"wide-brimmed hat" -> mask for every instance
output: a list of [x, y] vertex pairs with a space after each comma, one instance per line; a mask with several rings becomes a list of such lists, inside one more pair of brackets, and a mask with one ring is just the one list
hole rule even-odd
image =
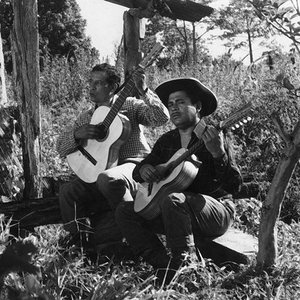
[[[198, 80], [189, 76], [188, 78], [178, 78], [166, 81], [159, 85], [155, 90], [155, 91], [165, 106], [168, 106], [168, 99], [170, 94], [177, 91], [183, 90], [187, 91], [191, 91], [196, 97], [196, 101], [199, 100], [202, 103], [201, 116], [205, 116], [209, 115], [215, 111], [217, 107], [217, 99], [213, 92]], [[198, 95], [198, 99], [197, 98]]]

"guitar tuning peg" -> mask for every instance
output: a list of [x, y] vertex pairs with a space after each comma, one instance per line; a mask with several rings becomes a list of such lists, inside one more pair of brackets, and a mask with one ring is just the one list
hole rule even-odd
[[243, 126], [244, 125], [242, 121], [241, 122], [240, 120], [239, 125]]
[[233, 126], [231, 128], [232, 131], [235, 131], [236, 128]]
[[241, 126], [239, 124], [235, 124], [235, 128], [237, 129]]
[[252, 119], [249, 115], [247, 118], [247, 121], [251, 121]]
[[247, 119], [244, 119], [241, 121], [245, 124], [248, 122]]

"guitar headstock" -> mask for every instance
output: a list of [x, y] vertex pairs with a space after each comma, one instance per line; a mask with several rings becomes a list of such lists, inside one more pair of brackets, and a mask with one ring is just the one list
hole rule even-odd
[[252, 104], [253, 103], [249, 102], [243, 106], [239, 109], [230, 115], [226, 120], [222, 121], [221, 121], [219, 126], [222, 130], [224, 129], [231, 128], [231, 130], [235, 130], [252, 120], [251, 116]]
[[139, 63], [139, 67], [143, 69], [144, 69], [152, 64], [160, 54], [164, 48], [164, 47], [161, 43], [157, 42], [151, 50], [143, 60]]

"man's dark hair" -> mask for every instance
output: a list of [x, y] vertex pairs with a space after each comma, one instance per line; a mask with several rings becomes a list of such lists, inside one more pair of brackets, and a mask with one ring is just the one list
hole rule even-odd
[[99, 64], [95, 65], [92, 69], [92, 72], [101, 71], [101, 72], [105, 72], [107, 75], [107, 80], [106, 80], [109, 85], [117, 84], [119, 88], [119, 86], [121, 79], [119, 73], [116, 68], [107, 63], [101, 63], [103, 64]]

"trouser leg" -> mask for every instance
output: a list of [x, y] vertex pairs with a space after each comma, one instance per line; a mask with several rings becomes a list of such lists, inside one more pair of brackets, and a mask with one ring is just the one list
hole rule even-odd
[[141, 256], [144, 260], [150, 264], [155, 268], [165, 268], [168, 266], [170, 259], [165, 247], [158, 237], [156, 233], [163, 233], [163, 228], [162, 219], [159, 217], [153, 220], [149, 221], [144, 219], [134, 212], [133, 205], [135, 204], [132, 202], [123, 202], [117, 207], [116, 214], [116, 220], [123, 235], [126, 239], [130, 246], [133, 252], [137, 256]]
[[161, 210], [164, 223], [168, 247], [170, 247], [172, 254], [180, 255], [180, 252], [187, 251], [194, 246], [194, 236], [209, 237], [219, 236], [226, 232], [232, 221], [234, 213], [227, 207], [212, 197], [191, 193], [173, 193], [161, 201]]
[[183, 248], [187, 249], [193, 246], [194, 242], [192, 229], [191, 218], [189, 210], [185, 203], [185, 195], [182, 193], [173, 193], [166, 197], [160, 202], [160, 206], [162, 217], [164, 223], [167, 245], [171, 250], [177, 248]]
[[137, 164], [131, 163], [126, 163], [107, 170], [99, 174], [98, 178], [96, 183], [98, 188], [107, 200], [112, 210], [114, 211], [120, 202], [127, 201], [133, 201], [133, 197], [135, 196], [137, 189], [137, 183], [133, 180], [132, 176], [132, 172], [136, 165]]
[[[163, 245], [155, 233], [154, 229], [150, 229], [147, 225], [147, 221], [140, 216], [134, 212], [134, 202], [124, 202], [120, 203], [116, 210], [116, 221], [123, 235], [131, 247], [133, 251], [136, 255], [142, 255], [143, 252], [149, 249], [164, 249]], [[159, 223], [159, 220], [152, 220], [152, 228], [155, 222]], [[156, 226], [159, 227], [160, 223]], [[163, 231], [163, 229], [160, 230]]]
[[89, 217], [94, 214], [103, 211], [110, 209], [108, 205], [103, 201], [103, 197], [97, 188], [95, 184], [91, 183], [86, 183], [78, 178], [74, 180], [61, 186], [59, 194], [59, 198], [60, 206], [61, 213], [64, 224], [64, 228], [72, 234], [76, 234], [80, 231], [86, 231], [90, 232], [91, 228], [86, 221], [86, 217]]
[[189, 206], [191, 212], [191, 216], [193, 231], [195, 235], [202, 237], [217, 237], [223, 235], [228, 229], [231, 225], [233, 221], [235, 213], [235, 209], [233, 203], [226, 205], [230, 201], [221, 202], [217, 200], [212, 197], [205, 195], [198, 194], [186, 193], [186, 201]]

